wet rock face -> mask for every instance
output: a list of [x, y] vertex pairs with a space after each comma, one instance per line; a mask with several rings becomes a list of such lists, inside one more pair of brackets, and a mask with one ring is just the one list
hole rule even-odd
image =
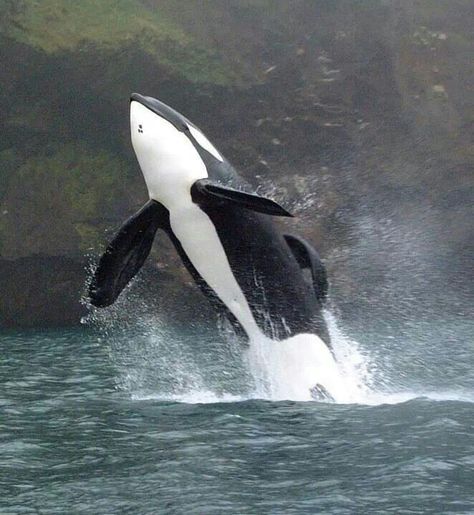
[[50, 257], [37, 255], [11, 260], [0, 259], [0, 275], [2, 279], [2, 293], [0, 297], [0, 326], [4, 328], [17, 327], [34, 327], [57, 326], [76, 324], [85, 313], [85, 309], [79, 302], [84, 286], [86, 275], [83, 263], [62, 257]]
[[[391, 259], [383, 249], [397, 247], [387, 231], [378, 239], [373, 229], [398, 224], [410, 234], [422, 234], [420, 220], [427, 224], [433, 240], [443, 240], [436, 262], [455, 256], [461, 270], [473, 239], [468, 226], [473, 156], [472, 25], [474, 6], [469, 0], [411, 2], [374, 0], [358, 2], [301, 0], [294, 2], [199, 2], [155, 0], [124, 2], [6, 0], [0, 23], [0, 112], [0, 246], [2, 297], [0, 304], [0, 326], [76, 323], [83, 312], [78, 293], [85, 280], [84, 269], [91, 255], [99, 255], [114, 229], [145, 201], [146, 191], [129, 143], [128, 96], [132, 90], [154, 95], [177, 108], [200, 126], [249, 181], [298, 213], [297, 230], [314, 242], [329, 265], [334, 297], [344, 306], [359, 305], [361, 297], [370, 298], [393, 278], [381, 264]], [[178, 297], [188, 281], [171, 249], [158, 243], [153, 257], [168, 265], [174, 286], [167, 289]], [[371, 239], [386, 242], [378, 248], [362, 244]], [[23, 281], [25, 295], [15, 288], [16, 281]], [[161, 286], [166, 283], [164, 274], [154, 277]], [[63, 297], [63, 309], [57, 309], [56, 298]]]

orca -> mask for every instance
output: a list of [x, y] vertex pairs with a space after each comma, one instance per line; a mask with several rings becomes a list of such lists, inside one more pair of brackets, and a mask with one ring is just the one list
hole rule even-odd
[[173, 109], [155, 98], [133, 93], [130, 100], [131, 141], [148, 189], [149, 201], [121, 227], [102, 255], [89, 287], [90, 302], [94, 307], [110, 306], [143, 265], [151, 249], [156, 231], [161, 228], [169, 236], [181, 259], [198, 286], [217, 310], [229, 320], [237, 334], [248, 341], [261, 335], [277, 341], [305, 333], [316, 334], [330, 348], [329, 335], [322, 311], [327, 296], [328, 286], [326, 271], [316, 251], [309, 243], [297, 235], [283, 232], [275, 222], [275, 217], [292, 217], [287, 210], [274, 201], [256, 194], [197, 126]]

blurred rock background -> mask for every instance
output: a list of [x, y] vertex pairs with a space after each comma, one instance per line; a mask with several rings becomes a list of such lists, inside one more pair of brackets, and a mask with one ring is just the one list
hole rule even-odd
[[[297, 213], [299, 219], [286, 223], [312, 241], [319, 250], [329, 270], [334, 308], [344, 317], [367, 322], [367, 315], [413, 319], [413, 313], [428, 319], [447, 306], [464, 317], [468, 298], [472, 300], [474, 109], [474, 31], [474, 3], [470, 0], [331, 0], [0, 0], [0, 327], [77, 324], [85, 310], [80, 300], [90, 268], [119, 224], [146, 200], [146, 190], [129, 141], [128, 98], [132, 91], [155, 96], [179, 110], [201, 127], [235, 166], [262, 193], [269, 194]], [[142, 279], [164, 316], [172, 318], [186, 295], [188, 309], [201, 300], [167, 241], [160, 235]]]

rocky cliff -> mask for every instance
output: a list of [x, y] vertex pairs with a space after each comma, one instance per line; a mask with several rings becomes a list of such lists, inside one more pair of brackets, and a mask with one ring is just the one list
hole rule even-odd
[[[444, 283], [463, 288], [471, 268], [467, 263], [472, 251], [471, 204], [473, 181], [473, 3], [468, 0], [363, 1], [243, 0], [238, 1], [94, 0], [1, 0], [0, 109], [0, 326], [71, 324], [77, 322], [84, 310], [79, 302], [89, 266], [103, 248], [112, 231], [146, 199], [146, 191], [128, 139], [128, 97], [132, 90], [159, 97], [198, 124], [250, 182], [300, 214], [296, 227], [318, 246], [329, 268], [334, 298], [344, 312], [362, 303], [368, 306], [375, 291], [390, 291], [389, 295], [418, 294], [399, 278], [405, 274], [420, 278], [426, 265], [435, 273], [414, 281], [419, 290], [442, 275]], [[181, 290], [190, 291], [189, 279], [166, 241], [160, 237], [149, 265], [162, 294], [177, 299]]]

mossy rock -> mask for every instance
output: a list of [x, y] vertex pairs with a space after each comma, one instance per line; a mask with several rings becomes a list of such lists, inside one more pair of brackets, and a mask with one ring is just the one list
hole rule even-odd
[[234, 84], [239, 78], [238, 70], [221, 59], [215, 48], [208, 47], [197, 41], [174, 21], [158, 6], [149, 7], [139, 2], [132, 2], [128, 0], [102, 0], [98, 2], [94, 0], [24, 0], [19, 5], [9, 9], [10, 24], [0, 25], [0, 31], [17, 41], [49, 54], [67, 51], [78, 51], [91, 45], [106, 51], [133, 44], [143, 52], [153, 56], [157, 63], [164, 66], [177, 75], [191, 82], [224, 85]]
[[103, 240], [103, 228], [119, 217], [127, 204], [127, 192], [130, 181], [130, 173], [127, 164], [105, 151], [99, 151], [80, 144], [67, 144], [60, 148], [50, 149], [43, 154], [27, 158], [11, 179], [1, 205], [0, 241], [2, 242], [2, 254], [16, 256], [36, 254], [59, 255], [83, 255], [86, 251], [97, 248]]

